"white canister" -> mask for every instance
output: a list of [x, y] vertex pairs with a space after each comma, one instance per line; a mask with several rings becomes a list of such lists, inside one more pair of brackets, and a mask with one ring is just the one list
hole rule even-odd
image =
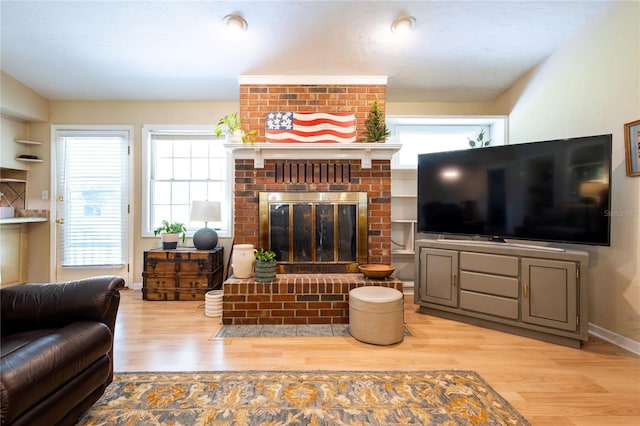
[[232, 265], [233, 271], [233, 276], [236, 278], [251, 278], [254, 273], [253, 269], [255, 261], [255, 254], [256, 250], [253, 244], [238, 244], [233, 246]]
[[205, 316], [210, 317], [222, 317], [222, 313], [223, 299], [224, 294], [223, 290], [213, 290], [205, 293]]

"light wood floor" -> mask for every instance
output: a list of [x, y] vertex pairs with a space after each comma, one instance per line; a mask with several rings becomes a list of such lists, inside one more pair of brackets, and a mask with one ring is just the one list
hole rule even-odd
[[543, 342], [418, 313], [411, 296], [405, 297], [405, 317], [407, 327], [413, 335], [398, 345], [383, 347], [361, 343], [350, 337], [238, 338], [214, 338], [220, 327], [219, 319], [204, 316], [204, 302], [155, 302], [142, 300], [140, 290], [123, 290], [117, 324], [115, 346], [115, 372], [168, 371], [270, 370], [424, 370], [451, 369], [476, 371], [534, 425], [640, 425], [640, 357], [594, 337], [580, 350]]

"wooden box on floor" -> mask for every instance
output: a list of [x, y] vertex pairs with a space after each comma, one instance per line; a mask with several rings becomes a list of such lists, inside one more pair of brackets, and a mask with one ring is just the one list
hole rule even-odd
[[144, 300], [205, 300], [205, 294], [209, 291], [221, 288], [223, 280], [223, 248], [219, 247], [212, 250], [181, 249], [171, 250], [150, 250], [144, 252], [143, 288], [142, 293]]

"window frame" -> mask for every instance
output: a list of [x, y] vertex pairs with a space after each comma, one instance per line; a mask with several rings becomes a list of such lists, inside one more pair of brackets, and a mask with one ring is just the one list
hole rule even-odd
[[[391, 130], [390, 143], [399, 144], [403, 144], [399, 139], [399, 135], [403, 129], [418, 132], [422, 129], [426, 132], [438, 130], [447, 131], [454, 131], [458, 128], [469, 127], [482, 128], [490, 131], [486, 133], [492, 140], [491, 146], [508, 144], [508, 116], [503, 115], [479, 116], [413, 116], [389, 115], [386, 120], [387, 122], [387, 127]], [[404, 164], [400, 163], [400, 151], [392, 156], [391, 169], [416, 169], [418, 165]]]
[[[153, 232], [153, 226], [151, 222], [151, 206], [152, 199], [150, 187], [151, 183], [152, 157], [151, 141], [153, 132], [182, 134], [203, 135], [210, 136], [221, 143], [221, 147], [225, 140], [216, 136], [213, 127], [209, 125], [171, 125], [165, 124], [153, 125], [147, 124], [142, 126], [142, 196], [141, 219], [141, 238], [157, 238]], [[226, 166], [225, 179], [226, 182], [222, 209], [226, 209], [226, 221], [223, 220], [223, 229], [216, 229], [217, 233], [220, 238], [230, 238], [233, 234], [233, 209], [231, 189], [233, 166], [232, 160], [229, 152], [225, 148], [225, 162]], [[198, 229], [189, 229], [186, 234], [188, 237], [192, 237], [194, 232]]]

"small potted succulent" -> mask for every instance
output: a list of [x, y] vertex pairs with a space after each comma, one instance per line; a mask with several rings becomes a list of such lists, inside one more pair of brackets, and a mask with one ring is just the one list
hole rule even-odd
[[154, 230], [154, 236], [160, 234], [162, 241], [162, 245], [163, 249], [167, 250], [172, 249], [176, 249], [177, 247], [179, 237], [181, 236], [182, 242], [184, 242], [186, 234], [187, 229], [183, 223], [175, 222], [171, 223], [167, 220], [163, 220], [162, 225]]
[[276, 267], [277, 263], [276, 258], [276, 253], [271, 250], [265, 250], [261, 248], [255, 252], [255, 282], [271, 282], [275, 281], [276, 275]]
[[216, 136], [219, 137], [224, 134], [227, 142], [230, 143], [253, 143], [257, 132], [253, 130], [247, 133], [242, 128], [241, 120], [237, 112], [223, 117], [219, 120], [214, 129]]

